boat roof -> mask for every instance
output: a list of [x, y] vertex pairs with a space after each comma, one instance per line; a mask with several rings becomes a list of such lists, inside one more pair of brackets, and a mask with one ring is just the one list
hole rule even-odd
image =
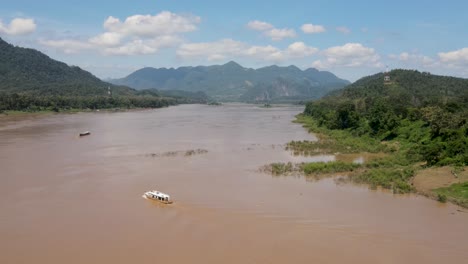
[[158, 196], [162, 197], [166, 197], [169, 198], [171, 197], [167, 194], [154, 190], [150, 191], [147, 192], [147, 193]]

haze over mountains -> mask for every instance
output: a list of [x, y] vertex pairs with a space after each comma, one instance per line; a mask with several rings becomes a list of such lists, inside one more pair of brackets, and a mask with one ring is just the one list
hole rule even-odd
[[331, 91], [342, 88], [350, 83], [349, 81], [341, 79], [329, 72], [321, 71], [311, 68], [303, 71], [295, 66], [281, 67], [275, 65], [256, 69], [246, 68], [232, 61], [222, 65], [172, 68], [153, 68], [149, 67], [138, 70], [124, 78], [108, 80], [113, 84], [124, 85], [137, 89], [147, 89], [154, 88], [160, 90], [170, 90], [177, 89], [189, 91], [202, 91], [214, 98], [219, 100], [242, 101], [252, 102], [259, 101], [295, 101], [319, 98]]

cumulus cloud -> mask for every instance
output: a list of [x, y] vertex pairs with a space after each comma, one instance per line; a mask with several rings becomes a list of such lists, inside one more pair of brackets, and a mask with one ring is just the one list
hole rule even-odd
[[93, 48], [93, 45], [87, 42], [83, 41], [70, 39], [56, 40], [42, 40], [44, 39], [38, 41], [42, 45], [57, 49], [67, 54], [72, 54], [77, 53], [83, 50], [88, 50]]
[[284, 59], [284, 53], [279, 49], [273, 46], [269, 45], [265, 46], [252, 46], [248, 48], [240, 54], [238, 55], [241, 56], [246, 56], [255, 58], [259, 60], [272, 61], [280, 61]]
[[250, 21], [247, 25], [247, 27], [253, 30], [260, 31], [264, 31], [268, 30], [273, 29], [273, 26], [271, 24], [264, 22], [256, 20], [252, 21]]
[[167, 11], [164, 11], [153, 16], [151, 15], [135, 15], [128, 17], [122, 23], [117, 17], [109, 16], [104, 23], [104, 28], [110, 32], [113, 32], [128, 36], [149, 37], [153, 37], [163, 35], [169, 35], [190, 32], [197, 30], [197, 24], [201, 21], [200, 17], [194, 16], [185, 16], [172, 13]]
[[104, 54], [111, 55], [139, 55], [156, 53], [161, 49], [174, 47], [178, 45], [182, 42], [182, 38], [175, 36], [161, 36], [151, 39], [137, 39], [120, 46], [111, 48], [104, 49]]
[[292, 38], [296, 36], [296, 34], [295, 30], [291, 29], [277, 29], [275, 28], [264, 32], [265, 35], [269, 37], [273, 40], [275, 41], [279, 41], [285, 38]]
[[204, 57], [209, 57], [212, 59], [223, 58], [227, 55], [236, 55], [241, 53], [246, 48], [246, 44], [242, 42], [237, 41], [230, 39], [224, 39], [214, 42], [187, 43], [181, 45], [177, 51], [177, 55], [183, 58]]
[[307, 34], [322, 33], [326, 31], [325, 27], [321, 25], [305, 24], [301, 26], [301, 30], [305, 33]]
[[318, 49], [316, 48], [307, 46], [304, 42], [295, 42], [288, 46], [288, 49], [287, 47], [286, 52], [289, 56], [290, 57], [305, 57], [310, 56], [318, 52]]
[[12, 19], [9, 24], [4, 24], [1, 20], [0, 23], [0, 34], [15, 35], [24, 35], [32, 33], [36, 30], [36, 25], [34, 19], [16, 18]]
[[197, 30], [197, 24], [201, 21], [200, 17], [189, 15], [180, 15], [166, 11], [153, 15], [135, 15], [128, 17], [123, 21], [110, 15], [104, 22], [103, 27], [106, 31], [85, 41], [74, 40], [70, 39], [52, 40], [43, 40], [39, 42], [43, 45], [57, 49], [67, 53], [76, 53], [86, 50], [94, 50], [106, 55], [139, 55], [156, 53], [162, 48], [174, 47], [178, 45], [182, 42], [181, 34]]
[[439, 63], [438, 62], [432, 58], [431, 58], [427, 56], [415, 53], [403, 52], [397, 55], [393, 54], [388, 55], [388, 59], [396, 60], [406, 65], [410, 65], [415, 67], [418, 68], [420, 67], [425, 68], [433, 66], [434, 66]]
[[218, 41], [212, 42], [190, 43], [182, 44], [177, 51], [178, 56], [185, 59], [196, 58], [207, 58], [209, 61], [222, 60], [229, 58], [248, 57], [263, 61], [271, 61], [278, 62], [294, 58], [307, 57], [312, 55], [319, 51], [317, 48], [307, 46], [304, 42], [297, 42], [293, 43], [286, 48], [282, 50], [271, 45], [263, 46], [250, 45], [244, 42], [237, 41], [230, 39], [223, 39]]
[[91, 38], [90, 37], [89, 41], [92, 45], [93, 44], [100, 46], [115, 46], [119, 45], [123, 36], [121, 34], [113, 32], [107, 32]]
[[399, 54], [390, 54], [388, 57], [398, 64], [405, 68], [412, 68], [426, 71], [430, 71], [439, 74], [463, 77], [468, 77], [468, 48], [460, 48], [462, 49], [444, 52], [439, 52], [435, 57], [431, 57], [415, 52], [403, 52]]
[[148, 43], [140, 39], [139, 39], [126, 43], [126, 44], [115, 47], [107, 48], [103, 52], [108, 55], [139, 55], [150, 54], [154, 53], [158, 51], [158, 48], [148, 44]]
[[373, 48], [366, 47], [359, 43], [348, 43], [344, 45], [332, 47], [325, 50], [321, 54], [324, 58], [313, 63], [313, 66], [319, 68], [346, 67], [382, 67], [382, 64], [380, 62], [380, 57]]
[[442, 52], [438, 53], [439, 60], [443, 63], [453, 66], [468, 66], [468, 48], [463, 48], [458, 50], [446, 52]]
[[399, 60], [403, 61], [407, 61], [408, 60], [410, 56], [409, 53], [405, 52], [402, 53], [398, 56]]
[[337, 27], [336, 30], [341, 33], [346, 34], [350, 34], [351, 32], [352, 31], [348, 28], [343, 26], [339, 27]]
[[250, 21], [247, 25], [249, 29], [262, 32], [263, 34], [264, 35], [270, 38], [275, 41], [279, 41], [284, 39], [285, 38], [292, 38], [296, 37], [296, 33], [294, 29], [284, 28], [282, 29], [276, 28], [272, 25], [266, 22], [255, 20], [254, 21]]

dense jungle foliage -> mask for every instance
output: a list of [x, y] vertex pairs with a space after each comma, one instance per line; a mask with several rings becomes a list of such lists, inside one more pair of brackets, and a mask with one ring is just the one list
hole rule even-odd
[[306, 107], [304, 114], [313, 118], [319, 126], [334, 130], [345, 130], [356, 136], [369, 136], [401, 150], [407, 160], [413, 162], [424, 161], [429, 165], [468, 165], [468, 79], [440, 76], [409, 70], [394, 70], [389, 73], [391, 80], [385, 83], [383, 73], [363, 78], [342, 90], [317, 101], [309, 102]]

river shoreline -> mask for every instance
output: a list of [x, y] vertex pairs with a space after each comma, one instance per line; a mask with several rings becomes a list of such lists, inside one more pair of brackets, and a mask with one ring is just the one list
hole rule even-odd
[[[462, 198], [457, 198], [450, 188], [454, 184], [462, 184], [468, 181], [468, 172], [464, 166], [455, 174], [455, 168], [449, 166], [443, 167], [428, 167], [424, 164], [419, 163], [393, 164], [392, 162], [400, 163], [401, 154], [398, 148], [379, 142], [377, 147], [375, 142], [365, 142], [340, 131], [338, 137], [333, 131], [315, 126], [313, 120], [300, 114], [293, 122], [302, 124], [305, 129], [312, 133], [318, 138], [317, 142], [289, 142], [286, 149], [291, 151], [294, 155], [323, 155], [330, 154], [335, 155], [337, 161], [302, 163], [297, 164], [287, 163], [275, 163], [264, 166], [261, 170], [274, 175], [288, 175], [325, 178], [339, 175], [354, 183], [365, 184], [373, 189], [380, 188], [389, 189], [396, 193], [415, 193], [440, 202], [450, 202], [468, 209], [468, 201]], [[349, 155], [354, 157], [369, 156], [366, 160], [359, 161], [341, 158], [339, 157]]]
[[33, 115], [37, 115], [60, 114], [67, 114], [82, 113], [105, 112], [121, 112], [140, 111], [156, 109], [164, 108], [165, 107], [162, 107], [158, 108], [115, 108], [93, 109], [66, 109], [58, 111], [47, 110], [33, 111], [9, 111], [11, 110], [0, 112], [0, 117], [11, 116]]

